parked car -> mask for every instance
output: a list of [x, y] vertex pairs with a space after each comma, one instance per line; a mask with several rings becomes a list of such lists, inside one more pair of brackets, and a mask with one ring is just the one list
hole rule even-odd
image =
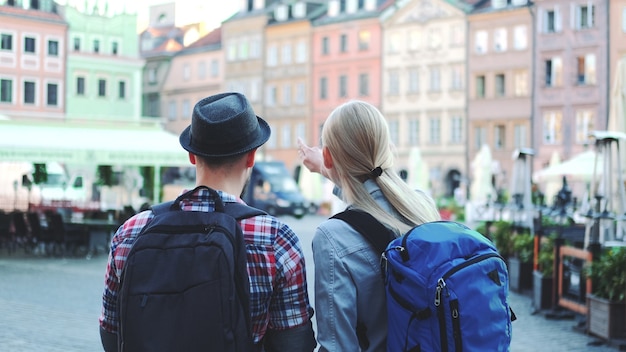
[[263, 210], [272, 215], [291, 215], [297, 218], [301, 218], [308, 213], [311, 207], [311, 203], [302, 194], [297, 184], [283, 162], [275, 161], [273, 162], [256, 162], [252, 170], [251, 176], [248, 185], [242, 195], [242, 199], [249, 205]]

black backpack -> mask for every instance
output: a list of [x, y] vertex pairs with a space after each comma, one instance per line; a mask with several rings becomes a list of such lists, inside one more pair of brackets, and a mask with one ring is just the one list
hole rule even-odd
[[263, 211], [237, 203], [224, 204], [216, 191], [208, 188], [215, 201], [215, 212], [181, 211], [179, 201], [196, 190], [185, 193], [172, 202], [162, 203], [152, 207], [155, 216], [138, 236], [129, 253], [123, 270], [118, 301], [120, 324], [118, 343], [120, 351], [249, 351], [253, 350], [250, 319], [249, 286], [246, 262], [246, 249], [242, 231], [237, 220], [265, 214]]

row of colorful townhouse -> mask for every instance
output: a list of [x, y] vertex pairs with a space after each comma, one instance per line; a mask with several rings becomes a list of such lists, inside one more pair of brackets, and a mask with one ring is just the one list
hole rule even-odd
[[[313, 145], [319, 142], [321, 127], [333, 107], [352, 99], [365, 100], [379, 107], [387, 119], [398, 158], [396, 166], [414, 180], [418, 172], [414, 156], [418, 149], [422, 166], [426, 165], [429, 190], [436, 196], [452, 196], [456, 188], [468, 186], [472, 179], [472, 160], [484, 143], [490, 147], [493, 158], [491, 169], [496, 186], [507, 188], [512, 172], [514, 150], [526, 147], [535, 149], [534, 169], [544, 167], [556, 151], [565, 160], [589, 147], [589, 131], [608, 128], [618, 60], [626, 55], [626, 0], [539, 0], [532, 2], [524, 0], [459, 1], [451, 0], [300, 0], [294, 1], [242, 0], [239, 11], [213, 30], [200, 23], [181, 25], [174, 23], [175, 3], [150, 7], [150, 25], [136, 36], [136, 15], [123, 13], [112, 16], [97, 9], [87, 11], [38, 0], [39, 10], [15, 5], [18, 1], [0, 0], [2, 46], [0, 52], [0, 112], [13, 118], [56, 118], [66, 120], [104, 119], [115, 120], [162, 120], [169, 131], [178, 132], [188, 124], [194, 103], [203, 97], [226, 89], [245, 92], [258, 114], [269, 121], [274, 134], [261, 153], [268, 159], [284, 160], [291, 169], [297, 167], [296, 142], [300, 136]], [[49, 3], [56, 11], [42, 11]]]

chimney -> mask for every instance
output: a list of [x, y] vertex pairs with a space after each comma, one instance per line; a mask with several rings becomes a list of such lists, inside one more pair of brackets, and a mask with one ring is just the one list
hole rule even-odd
[[294, 18], [304, 18], [306, 15], [307, 5], [304, 1], [300, 1], [296, 3], [295, 3], [292, 8], [292, 14]]
[[507, 5], [507, 0], [491, 0], [492, 8], [497, 9], [505, 8]]
[[330, 0], [328, 4], [328, 12], [327, 12], [329, 17], [336, 17], [339, 13], [340, 7], [339, 0]]
[[288, 5], [283, 4], [280, 4], [275, 8], [274, 13], [274, 19], [279, 22], [286, 21], [288, 18]]

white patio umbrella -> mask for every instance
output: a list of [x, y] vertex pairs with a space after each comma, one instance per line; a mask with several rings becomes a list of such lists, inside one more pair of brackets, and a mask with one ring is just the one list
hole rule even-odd
[[[562, 182], [555, 178], [549, 178], [544, 185], [544, 193], [546, 204], [552, 205], [554, 197], [562, 186]], [[555, 167], [561, 163], [561, 159], [558, 151], [554, 151], [552, 155], [549, 163], [549, 167]]]
[[472, 181], [470, 185], [470, 200], [476, 204], [486, 204], [489, 199], [494, 200], [496, 193], [492, 183], [492, 168], [493, 160], [489, 145], [484, 144], [476, 155], [471, 165], [473, 173], [472, 174]]
[[[567, 176], [569, 180], [586, 181], [591, 181], [593, 177], [596, 160], [596, 153], [593, 151], [585, 151], [565, 161], [555, 165], [551, 165], [543, 169], [538, 171], [533, 174], [533, 180], [538, 183], [552, 181], [561, 181], [563, 176]], [[602, 173], [603, 167], [602, 168], [603, 163], [601, 159], [597, 159], [597, 172], [599, 177]]]

